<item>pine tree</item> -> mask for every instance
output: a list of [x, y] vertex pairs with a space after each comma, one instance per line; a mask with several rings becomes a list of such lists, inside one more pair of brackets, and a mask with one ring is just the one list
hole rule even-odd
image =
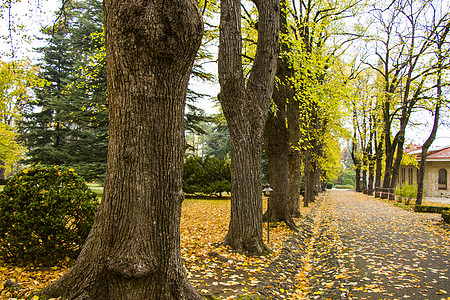
[[37, 50], [43, 55], [39, 77], [46, 81], [46, 85], [35, 90], [36, 98], [28, 103], [24, 121], [22, 125], [24, 141], [29, 150], [26, 162], [32, 164], [55, 165], [64, 165], [73, 167], [88, 180], [98, 179], [102, 177], [105, 171], [107, 147], [107, 134], [108, 124], [106, 94], [106, 74], [104, 66], [104, 48], [102, 21], [102, 7], [100, 2], [94, 0], [83, 2], [75, 2], [72, 7], [67, 7], [66, 19], [60, 21], [45, 32], [49, 37], [48, 45]]

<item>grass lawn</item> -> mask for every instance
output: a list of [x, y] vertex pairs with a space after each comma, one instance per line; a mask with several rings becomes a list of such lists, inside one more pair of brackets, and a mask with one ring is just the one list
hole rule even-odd
[[87, 183], [88, 187], [95, 193], [96, 193], [100, 201], [103, 195], [103, 186], [99, 184], [95, 183]]

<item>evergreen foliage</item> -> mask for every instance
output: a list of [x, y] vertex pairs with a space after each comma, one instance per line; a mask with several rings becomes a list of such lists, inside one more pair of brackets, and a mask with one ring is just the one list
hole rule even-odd
[[28, 149], [26, 163], [31, 164], [54, 165], [63, 165], [74, 168], [88, 180], [100, 179], [104, 176], [107, 150], [107, 125], [108, 127], [106, 88], [106, 73], [103, 67], [99, 68], [94, 66], [104, 64], [102, 57], [98, 55], [104, 43], [99, 36], [103, 31], [102, 24], [102, 7], [99, 1], [73, 2], [73, 7], [67, 7], [67, 19], [59, 22], [45, 32], [49, 37], [49, 41], [46, 46], [37, 50], [43, 55], [39, 77], [46, 82], [44, 86], [35, 89], [36, 98], [27, 102], [23, 121], [21, 125], [24, 142]]
[[76, 258], [91, 228], [98, 205], [96, 194], [92, 192], [78, 175], [73, 170], [60, 167], [38, 167], [29, 169], [24, 169], [18, 173], [5, 185], [4, 189], [0, 194], [0, 254], [5, 260], [17, 262], [28, 260], [37, 261], [47, 264], [53, 264], [57, 259]]
[[209, 156], [202, 157], [198, 156], [187, 156], [185, 160], [183, 175], [183, 191], [187, 194], [195, 194], [214, 195], [222, 198], [222, 192], [231, 192], [231, 169], [230, 160], [225, 157], [220, 158]]

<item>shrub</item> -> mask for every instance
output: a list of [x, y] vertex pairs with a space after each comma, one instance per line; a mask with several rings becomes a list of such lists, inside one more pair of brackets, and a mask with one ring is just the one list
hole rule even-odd
[[412, 185], [404, 184], [399, 187], [396, 188], [395, 193], [398, 196], [404, 199], [405, 199], [405, 204], [408, 206], [412, 198], [413, 199], [416, 198], [417, 192], [417, 185]]
[[420, 205], [415, 205], [414, 210], [415, 212], [430, 213], [442, 213], [440, 212], [450, 209], [447, 207], [432, 206]]
[[81, 247], [91, 228], [98, 205], [96, 196], [73, 170], [59, 167], [39, 167], [35, 168], [22, 170], [9, 181], [0, 195], [0, 253], [6, 261], [18, 262], [29, 260], [50, 264], [62, 258], [75, 258], [79, 253]]
[[231, 192], [231, 170], [230, 161], [224, 157], [223, 158], [219, 158], [207, 156], [203, 157], [195, 156], [187, 156], [185, 160], [183, 175], [183, 191], [188, 194], [199, 194], [214, 195], [221, 197], [223, 192]]
[[444, 210], [441, 212], [442, 216], [442, 217], [445, 222], [450, 224], [450, 210]]
[[354, 186], [352, 185], [335, 185], [334, 187], [337, 189], [354, 189]]
[[346, 178], [342, 181], [342, 185], [345, 185], [354, 187], [354, 181], [350, 178]]

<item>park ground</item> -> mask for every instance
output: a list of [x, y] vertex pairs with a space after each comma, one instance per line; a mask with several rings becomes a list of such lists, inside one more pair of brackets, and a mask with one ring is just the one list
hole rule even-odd
[[[416, 213], [404, 208], [396, 207], [394, 202], [388, 202], [351, 191], [331, 190], [319, 197], [309, 208], [302, 208], [302, 218], [295, 219], [301, 230], [293, 235], [286, 226], [271, 224], [269, 246], [273, 251], [269, 256], [251, 257], [233, 252], [220, 244], [227, 232], [230, 209], [230, 200], [203, 200], [187, 199], [183, 204], [181, 226], [181, 250], [188, 277], [197, 290], [210, 299], [432, 299], [450, 299], [450, 230], [448, 225], [442, 222], [440, 215]], [[0, 299], [33, 299], [33, 293], [55, 280], [69, 269], [72, 262], [68, 259], [55, 266], [41, 266], [30, 264], [21, 266], [0, 264]], [[265, 224], [263, 237], [267, 242], [267, 229]]]

